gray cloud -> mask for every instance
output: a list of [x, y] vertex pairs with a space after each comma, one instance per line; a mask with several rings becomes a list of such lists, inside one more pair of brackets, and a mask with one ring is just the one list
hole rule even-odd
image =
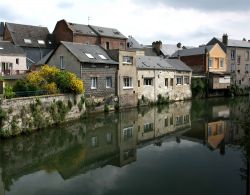
[[68, 9], [73, 7], [74, 5], [75, 4], [71, 2], [61, 1], [63, 2], [59, 2], [57, 5], [57, 7], [61, 8], [62, 9]]
[[135, 3], [141, 4], [154, 5], [157, 3], [161, 3], [161, 4], [170, 6], [176, 8], [191, 8], [206, 11], [249, 11], [250, 9], [250, 5], [249, 0], [236, 0], [238, 1], [232, 0], [184, 0], [153, 0], [155, 1], [149, 0], [134, 0]]

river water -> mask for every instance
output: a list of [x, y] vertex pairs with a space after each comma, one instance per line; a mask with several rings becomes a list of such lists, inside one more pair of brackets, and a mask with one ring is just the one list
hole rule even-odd
[[173, 103], [165, 106], [127, 110], [119, 113], [101, 114], [79, 121], [37, 132], [33, 134], [6, 140], [0, 140], [0, 195], [84, 195], [119, 195], [148, 194], [181, 195], [185, 194], [196, 195], [249, 195], [249, 150], [250, 142], [248, 132], [250, 128], [243, 124], [250, 122], [249, 113], [244, 113], [249, 106], [249, 98], [237, 98], [233, 99], [218, 98], [214, 99], [189, 101]]

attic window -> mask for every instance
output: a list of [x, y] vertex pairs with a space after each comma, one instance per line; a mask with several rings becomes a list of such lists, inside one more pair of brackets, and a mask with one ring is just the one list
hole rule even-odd
[[38, 40], [38, 44], [43, 45], [45, 45], [45, 41], [43, 40]]
[[95, 59], [94, 58], [91, 54], [87, 53], [85, 53], [86, 56], [91, 59]]
[[24, 39], [24, 42], [27, 44], [31, 44], [32, 43], [31, 39]]
[[116, 31], [112, 32], [117, 35], [120, 35], [120, 32]]
[[108, 60], [107, 59], [104, 55], [100, 54], [98, 54], [99, 57], [104, 60]]
[[96, 34], [92, 31], [90, 31], [91, 34]]

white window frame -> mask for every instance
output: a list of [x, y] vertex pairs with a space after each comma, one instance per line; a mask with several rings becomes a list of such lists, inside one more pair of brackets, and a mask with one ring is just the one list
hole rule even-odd
[[208, 66], [209, 68], [213, 68], [213, 60], [214, 59], [210, 58], [208, 60]]
[[133, 82], [132, 77], [125, 76], [127, 77], [123, 77], [123, 86], [124, 84], [123, 89], [132, 89], [133, 87]]
[[103, 60], [107, 60], [107, 59], [104, 55], [100, 54], [97, 55]]
[[39, 45], [45, 45], [45, 41], [43, 40], [39, 40], [37, 41]]
[[144, 86], [153, 86], [153, 78], [144, 78], [143, 83]]
[[59, 59], [60, 57], [60, 67], [61, 69], [65, 69], [64, 56], [60, 56]]
[[106, 88], [112, 88], [112, 77], [106, 77]]
[[189, 85], [190, 83], [190, 77], [188, 76], [184, 76], [184, 85]]
[[97, 77], [91, 77], [91, 89], [97, 89]]
[[131, 56], [123, 56], [122, 59], [123, 63], [122, 61], [123, 64], [128, 64], [129, 65], [133, 64], [133, 57]]
[[24, 43], [27, 44], [32, 44], [32, 40], [30, 39], [24, 39]]
[[85, 53], [86, 56], [90, 59], [94, 59], [94, 56], [93, 55], [89, 53]]
[[220, 59], [220, 68], [224, 68], [224, 59]]
[[[176, 85], [182, 85], [183, 83], [183, 77], [181, 76], [176, 76]], [[180, 82], [177, 81], [181, 80], [180, 81]]]

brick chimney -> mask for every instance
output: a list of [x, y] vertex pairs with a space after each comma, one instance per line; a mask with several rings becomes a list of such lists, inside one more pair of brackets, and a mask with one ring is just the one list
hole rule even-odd
[[179, 42], [178, 44], [177, 42], [177, 47], [180, 48], [181, 48], [182, 44]]
[[222, 39], [223, 44], [227, 46], [228, 44], [228, 35], [227, 34], [223, 34]]
[[152, 43], [152, 47], [154, 51], [155, 51], [157, 55], [160, 55], [161, 54], [162, 42], [160, 41], [156, 41]]

